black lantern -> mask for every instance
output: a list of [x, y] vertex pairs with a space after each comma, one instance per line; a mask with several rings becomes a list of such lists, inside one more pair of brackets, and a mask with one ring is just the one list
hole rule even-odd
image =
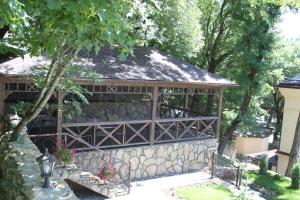
[[44, 184], [43, 184], [42, 188], [52, 188], [51, 184], [50, 186], [50, 182], [49, 178], [53, 175], [53, 170], [56, 160], [56, 158], [48, 152], [48, 151], [47, 147], [44, 155], [41, 156], [36, 159], [40, 166], [41, 173], [41, 177], [45, 178]]

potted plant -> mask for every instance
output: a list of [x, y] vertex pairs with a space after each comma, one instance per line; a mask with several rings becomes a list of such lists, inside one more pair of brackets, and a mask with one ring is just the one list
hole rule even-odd
[[112, 166], [107, 163], [106, 163], [102, 166], [104, 167], [101, 167], [99, 171], [99, 175], [98, 175], [101, 180], [108, 181], [114, 179], [116, 176], [117, 172], [116, 168]]
[[59, 161], [63, 163], [65, 169], [65, 166], [71, 164], [75, 158], [76, 153], [75, 149], [68, 149], [66, 145], [58, 145], [57, 149], [56, 150], [56, 155]]

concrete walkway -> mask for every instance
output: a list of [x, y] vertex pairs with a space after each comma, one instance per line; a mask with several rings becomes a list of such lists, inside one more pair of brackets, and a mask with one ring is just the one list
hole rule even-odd
[[[217, 178], [210, 179], [210, 175], [206, 173], [202, 172], [194, 172], [196, 173], [191, 173], [172, 176], [166, 177], [157, 178], [148, 180], [133, 182], [130, 194], [125, 196], [113, 198], [112, 200], [174, 200], [174, 198], [168, 195], [167, 195], [166, 191], [175, 188], [188, 186], [193, 185], [198, 185], [202, 183], [213, 182], [219, 184], [225, 184], [232, 192], [236, 194], [241, 193], [241, 190], [237, 190], [233, 185], [223, 181]], [[259, 193], [249, 189], [246, 193], [247, 197], [254, 200], [263, 200], [264, 198], [259, 197]]]

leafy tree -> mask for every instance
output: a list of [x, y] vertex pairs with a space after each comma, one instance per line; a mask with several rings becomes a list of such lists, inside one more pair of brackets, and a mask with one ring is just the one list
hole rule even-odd
[[266, 89], [266, 94], [262, 98], [263, 102], [261, 106], [268, 113], [266, 126], [269, 127], [274, 118], [276, 123], [274, 135], [274, 140], [278, 141], [280, 138], [281, 127], [282, 123], [284, 98], [280, 93], [277, 86], [282, 81], [287, 78], [291, 78], [300, 73], [300, 43], [299, 39], [294, 40], [290, 40], [282, 38], [278, 38], [276, 47], [274, 47], [272, 52], [270, 65], [271, 65], [273, 70], [270, 73], [266, 74], [267, 78]]
[[[266, 115], [266, 111], [261, 108], [262, 100], [260, 96], [265, 96], [266, 90], [265, 84], [267, 80], [265, 75], [273, 70], [269, 65], [271, 52], [275, 42], [274, 39], [275, 34], [273, 30], [274, 26], [280, 15], [280, 7], [283, 3], [277, 0], [269, 1], [257, 1], [249, 0], [237, 1], [225, 0], [221, 1], [211, 0], [204, 0], [192, 5], [198, 8], [191, 7], [192, 12], [200, 12], [200, 18], [193, 18], [193, 14], [186, 12], [179, 13], [175, 6], [182, 5], [186, 5], [186, 2], [180, 0], [176, 1], [159, 4], [161, 9], [165, 7], [174, 9], [165, 9], [163, 13], [151, 18], [152, 19], [160, 19], [159, 24], [163, 24], [157, 27], [155, 36], [152, 40], [161, 49], [176, 55], [180, 54], [183, 58], [199, 67], [207, 69], [210, 72], [218, 74], [226, 78], [236, 81], [240, 86], [240, 88], [225, 91], [224, 114], [219, 149], [221, 155], [232, 133], [237, 130], [244, 131], [255, 129], [259, 134], [260, 128], [257, 124], [257, 116]], [[180, 31], [173, 22], [182, 20], [183, 16], [190, 16], [190, 23], [196, 27], [200, 26], [199, 36], [195, 37], [187, 34], [190, 30]], [[191, 41], [195, 38], [200, 38], [199, 47], [196, 53], [192, 53], [192, 57], [187, 56], [190, 52], [183, 50], [188, 48], [189, 43], [183, 41]], [[212, 97], [207, 97], [206, 104], [205, 114], [212, 114]], [[170, 38], [163, 40], [160, 38]]]
[[[199, 8], [202, 13], [202, 17], [200, 21], [201, 29], [202, 30], [203, 46], [200, 48], [196, 58], [197, 62], [196, 62], [199, 67], [205, 67], [209, 72], [214, 73], [218, 72], [221, 67], [226, 65], [230, 65], [231, 61], [227, 62], [233, 54], [237, 38], [234, 32], [235, 31], [234, 27], [236, 24], [236, 22], [232, 16], [234, 7], [234, 3], [229, 0], [220, 1], [210, 0], [203, 1], [199, 1]], [[212, 111], [213, 103], [213, 96], [208, 96], [206, 105], [205, 114], [209, 115]]]
[[[43, 55], [50, 60], [45, 76], [40, 83], [41, 92], [31, 108], [27, 112], [13, 132], [12, 139], [16, 140], [24, 127], [33, 119], [37, 116], [47, 102], [54, 90], [64, 78], [63, 76], [67, 71], [80, 50], [85, 49], [89, 51], [94, 50], [97, 54], [102, 46], [106, 46], [117, 45], [121, 51], [120, 58], [125, 58], [126, 54], [131, 53], [132, 47], [135, 43], [134, 35], [132, 31], [133, 27], [129, 18], [133, 9], [131, 2], [126, 0], [116, 1], [98, 1], [88, 0], [75, 2], [71, 1], [59, 0], [27, 1], [23, 2], [15, 0], [2, 2], [5, 8], [9, 8], [8, 11], [0, 14], [2, 27], [9, 24], [10, 38], [10, 42], [17, 45], [20, 48], [24, 48], [33, 56]], [[17, 6], [10, 7], [10, 3], [15, 3]], [[15, 13], [21, 13], [16, 16]]]
[[198, 7], [198, 0], [168, 0], [164, 1], [150, 0], [148, 1], [139, 1], [138, 4], [143, 13], [144, 35], [144, 39], [148, 41], [148, 45], [156, 47], [165, 52], [172, 54], [178, 58], [185, 59], [189, 59], [194, 56], [198, 52], [202, 42], [201, 39], [201, 29], [198, 21], [203, 17]]
[[[226, 108], [235, 112], [235, 116], [224, 130], [223, 134], [221, 136], [218, 150], [219, 154], [222, 154], [229, 139], [232, 135], [239, 127], [241, 125], [245, 125], [252, 121], [253, 117], [257, 116], [258, 109], [256, 96], [260, 95], [266, 80], [264, 75], [270, 71], [268, 62], [269, 60], [271, 50], [274, 43], [274, 35], [273, 28], [280, 15], [280, 7], [278, 4], [261, 1], [256, 2], [250, 1], [239, 1], [235, 6], [233, 17], [237, 22], [236, 31], [234, 32], [238, 34], [238, 39], [234, 53], [234, 57], [236, 60], [231, 67], [224, 69], [224, 76], [234, 80], [241, 86], [237, 91], [230, 91], [225, 95], [225, 99], [228, 98], [230, 102], [229, 105], [225, 103]], [[235, 98], [238, 96], [243, 98]]]

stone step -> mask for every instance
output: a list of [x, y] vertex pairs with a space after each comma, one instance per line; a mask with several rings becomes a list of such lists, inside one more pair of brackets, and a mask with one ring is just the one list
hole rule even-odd
[[106, 196], [110, 198], [126, 195], [128, 194], [128, 189], [125, 184], [115, 183], [111, 182], [102, 180], [97, 176], [90, 172], [82, 171], [76, 167], [68, 168], [59, 167], [56, 169], [56, 173], [60, 174], [64, 179], [69, 179], [96, 192]]

